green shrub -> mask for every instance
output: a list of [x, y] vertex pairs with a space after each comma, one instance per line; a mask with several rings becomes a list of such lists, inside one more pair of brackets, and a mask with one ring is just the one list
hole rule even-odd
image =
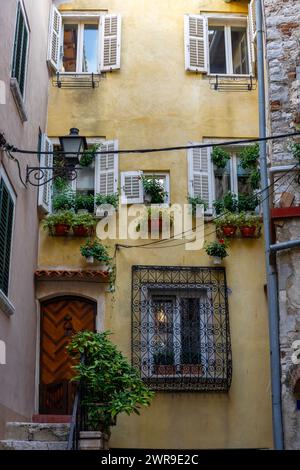
[[164, 189], [163, 185], [155, 178], [151, 178], [143, 176], [142, 179], [144, 189], [145, 193], [149, 194], [151, 197], [151, 203], [156, 204], [160, 204], [164, 203], [167, 193]]
[[196, 196], [192, 197], [193, 196], [188, 196], [188, 202], [192, 207], [192, 213], [195, 217], [196, 213], [197, 205], [203, 206], [205, 212], [208, 208], [208, 205], [206, 201], [203, 200], [200, 196]]
[[260, 202], [260, 196], [257, 194], [240, 194], [238, 200], [238, 212], [252, 212], [256, 209]]
[[92, 213], [94, 212], [94, 196], [90, 195], [76, 194], [74, 198], [74, 207], [76, 211], [84, 209], [85, 210]]
[[215, 219], [214, 222], [216, 226], [222, 228], [222, 227], [231, 226], [238, 226], [239, 216], [239, 214], [235, 213], [225, 212], [222, 216]]
[[119, 196], [118, 191], [117, 193], [105, 195], [99, 194], [98, 193], [95, 197], [95, 202], [96, 206], [107, 205], [111, 205], [116, 208], [118, 207], [119, 200]]
[[73, 191], [69, 189], [67, 190], [66, 190], [56, 194], [53, 198], [53, 202], [52, 203], [54, 212], [55, 211], [59, 211], [70, 210], [74, 208], [74, 200], [75, 196]]
[[86, 167], [90, 165], [94, 161], [95, 157], [95, 153], [97, 152], [99, 148], [99, 144], [94, 144], [91, 148], [84, 151], [83, 155], [81, 155], [80, 160], [80, 162], [79, 162], [82, 167]]
[[49, 233], [52, 234], [54, 233], [54, 229], [55, 225], [62, 224], [68, 225], [71, 227], [73, 223], [74, 217], [74, 212], [69, 210], [65, 211], [62, 211], [48, 215], [43, 221], [43, 226], [44, 230], [48, 230]]
[[227, 163], [230, 159], [230, 153], [226, 151], [222, 148], [218, 146], [214, 146], [212, 152], [211, 157], [212, 161], [217, 168], [219, 168], [223, 169], [226, 167]]
[[255, 144], [253, 145], [245, 146], [241, 151], [239, 155], [240, 159], [240, 164], [243, 169], [251, 169], [257, 166], [258, 161], [259, 157], [259, 144]]
[[214, 201], [213, 205], [215, 209], [217, 215], [227, 211], [232, 213], [237, 211], [238, 204], [238, 200], [236, 195], [232, 192], [228, 191], [223, 198], [218, 200]]
[[239, 216], [238, 226], [240, 227], [243, 226], [254, 227], [252, 226], [259, 227], [261, 224], [261, 220], [260, 216], [253, 214], [246, 213], [242, 212]]
[[84, 213], [82, 214], [74, 214], [73, 220], [72, 223], [72, 227], [84, 226], [86, 228], [94, 228], [96, 224], [97, 223], [95, 218], [91, 215], [93, 214]]

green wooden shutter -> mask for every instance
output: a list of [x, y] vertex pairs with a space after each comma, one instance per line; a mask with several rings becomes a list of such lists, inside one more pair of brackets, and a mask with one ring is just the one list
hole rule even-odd
[[29, 35], [25, 17], [20, 2], [18, 6], [16, 27], [15, 36], [14, 49], [12, 71], [12, 78], [16, 78], [18, 82], [21, 94], [24, 95], [25, 85], [26, 66], [27, 58], [28, 43]]
[[12, 232], [13, 220], [14, 204], [9, 192], [2, 179], [0, 182], [0, 288], [5, 295], [9, 294], [8, 293], [10, 262], [11, 248]]

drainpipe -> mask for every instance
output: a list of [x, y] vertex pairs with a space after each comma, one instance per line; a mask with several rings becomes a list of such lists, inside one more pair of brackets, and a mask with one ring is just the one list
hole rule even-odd
[[[277, 450], [283, 450], [283, 433], [281, 403], [281, 377], [280, 354], [279, 331], [279, 319], [278, 296], [276, 264], [270, 263], [271, 228], [270, 225], [270, 214], [269, 193], [264, 195], [263, 202], [262, 201], [265, 245], [265, 255], [267, 279], [268, 303], [269, 331], [271, 374], [272, 402], [273, 434], [274, 448]], [[257, 72], [258, 84], [259, 106], [259, 138], [266, 138], [265, 82], [264, 75], [264, 49], [262, 0], [256, 0], [257, 42]], [[263, 189], [268, 187], [267, 152], [266, 141], [260, 141], [260, 165], [261, 181]]]

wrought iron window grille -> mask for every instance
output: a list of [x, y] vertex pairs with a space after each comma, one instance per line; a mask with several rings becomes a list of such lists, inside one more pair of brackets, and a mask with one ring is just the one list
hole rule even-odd
[[224, 76], [216, 75], [211, 77], [209, 81], [211, 89], [221, 92], [231, 91], [232, 92], [245, 92], [249, 91], [256, 90], [257, 84], [257, 80], [252, 76], [247, 77], [231, 76]]
[[150, 388], [158, 391], [223, 392], [229, 390], [232, 376], [232, 367], [227, 290], [225, 269], [221, 267], [133, 266], [132, 271], [132, 363], [140, 372], [141, 376]]

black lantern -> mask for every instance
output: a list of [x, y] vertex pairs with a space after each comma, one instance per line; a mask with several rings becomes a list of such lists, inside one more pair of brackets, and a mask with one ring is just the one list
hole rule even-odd
[[73, 162], [71, 163], [78, 163], [80, 158], [80, 154], [82, 151], [87, 149], [87, 142], [85, 137], [79, 135], [79, 129], [75, 128], [71, 128], [68, 136], [59, 137], [60, 144], [63, 152], [65, 153], [64, 157]]

